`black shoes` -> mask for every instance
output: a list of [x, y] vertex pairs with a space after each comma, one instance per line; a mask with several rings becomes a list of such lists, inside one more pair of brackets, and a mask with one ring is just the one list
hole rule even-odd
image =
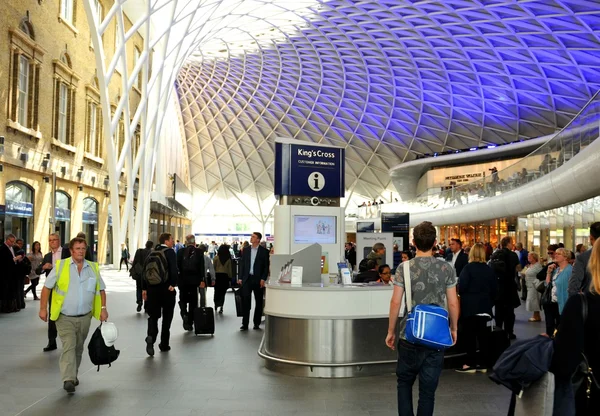
[[221, 307], [218, 313], [221, 314], [223, 314], [223, 307]]
[[509, 339], [511, 340], [515, 340], [516, 339], [516, 335], [514, 333], [510, 333], [509, 335]]
[[185, 321], [183, 323], [183, 328], [185, 331], [189, 331], [193, 330], [193, 325]]
[[137, 306], [136, 312], [137, 310], [137, 312], [141, 312], [142, 308], [142, 303], [138, 303]]
[[255, 330], [260, 330], [261, 329], [259, 325], [254, 325], [253, 328]]
[[57, 345], [56, 342], [49, 342], [47, 346], [43, 348], [43, 351], [46, 352], [52, 351], [57, 349]]
[[171, 347], [169, 346], [162, 346], [162, 344], [159, 344], [159, 348], [161, 352], [167, 352], [171, 350]]
[[248, 330], [248, 326], [243, 325], [240, 327], [240, 331], [246, 331]]
[[75, 383], [72, 381], [65, 381], [63, 387], [66, 392], [70, 394], [74, 393], [76, 389], [75, 388]]
[[154, 349], [152, 338], [151, 336], [147, 336], [145, 340], [146, 344], [146, 351], [149, 356], [153, 357], [155, 352]]

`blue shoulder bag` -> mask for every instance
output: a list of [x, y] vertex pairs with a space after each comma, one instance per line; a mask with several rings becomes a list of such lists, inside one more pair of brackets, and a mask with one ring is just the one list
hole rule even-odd
[[408, 314], [405, 332], [406, 338], [408, 342], [437, 350], [443, 350], [452, 346], [453, 342], [450, 330], [448, 314], [447, 310], [442, 307], [435, 305], [417, 305], [411, 312], [412, 306], [412, 292], [409, 261], [403, 263], [406, 303]]

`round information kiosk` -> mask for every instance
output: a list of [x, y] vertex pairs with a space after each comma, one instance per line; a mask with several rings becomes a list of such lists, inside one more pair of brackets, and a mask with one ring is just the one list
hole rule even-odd
[[391, 373], [395, 370], [396, 353], [387, 348], [384, 341], [387, 333], [389, 305], [393, 287], [386, 285], [324, 285], [316, 283], [298, 285], [271, 283], [267, 285], [265, 312], [266, 320], [265, 333], [258, 354], [266, 360], [266, 367], [274, 371], [297, 376], [327, 378], [364, 376]]

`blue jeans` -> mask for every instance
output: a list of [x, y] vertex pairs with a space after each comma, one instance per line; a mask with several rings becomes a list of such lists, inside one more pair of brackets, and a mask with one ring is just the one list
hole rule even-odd
[[401, 339], [398, 344], [397, 382], [398, 416], [413, 416], [412, 388], [418, 374], [419, 377], [419, 398], [417, 416], [432, 416], [434, 411], [435, 395], [440, 375], [443, 368], [444, 352], [434, 350], [409, 343]]

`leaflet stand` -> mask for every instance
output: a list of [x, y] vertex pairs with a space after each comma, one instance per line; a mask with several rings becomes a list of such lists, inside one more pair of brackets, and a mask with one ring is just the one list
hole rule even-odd
[[292, 267], [299, 266], [303, 268], [302, 275], [302, 283], [321, 283], [321, 261], [322, 247], [318, 244], [313, 244], [292, 254], [274, 254], [270, 256], [271, 279], [278, 280], [282, 277], [281, 283], [287, 283], [291, 282]]

